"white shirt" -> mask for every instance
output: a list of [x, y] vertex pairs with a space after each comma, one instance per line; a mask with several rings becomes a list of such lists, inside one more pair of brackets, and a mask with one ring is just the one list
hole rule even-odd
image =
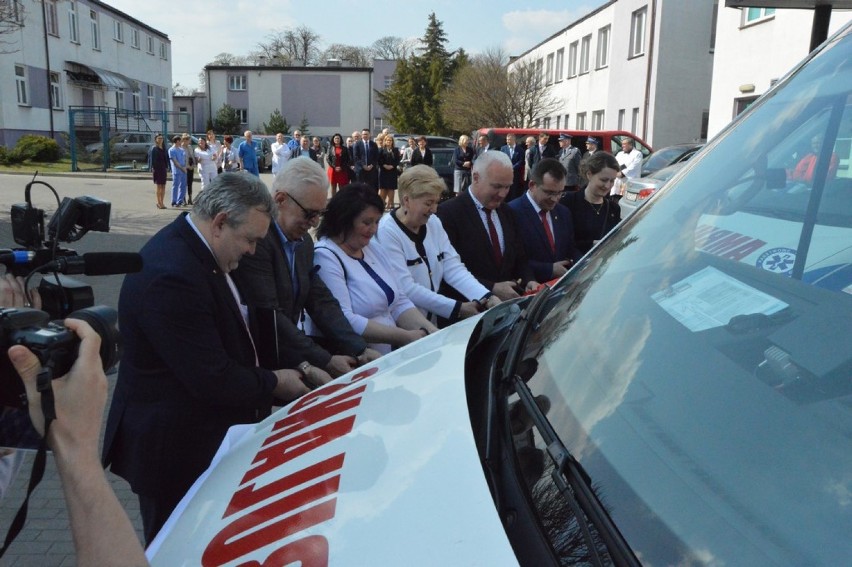
[[202, 150], [199, 146], [199, 148], [195, 148], [193, 153], [201, 171], [203, 172], [209, 169], [216, 170], [216, 164], [214, 161], [215, 151], [208, 147], [206, 150]]
[[616, 156], [616, 160], [620, 166], [626, 166], [621, 170], [625, 178], [617, 178], [611, 190], [611, 194], [616, 195], [622, 195], [628, 179], [641, 177], [641, 164], [644, 156], [640, 150], [635, 148], [630, 152], [621, 151]]
[[444, 280], [469, 300], [479, 299], [488, 294], [488, 290], [468, 271], [450, 242], [440, 220], [436, 215], [432, 215], [427, 222], [424, 243], [425, 259], [419, 256], [415, 243], [389, 212], [381, 218], [375, 240], [382, 248], [396, 273], [402, 290], [427, 318], [431, 313], [448, 319], [456, 306], [456, 301], [437, 292], [441, 284]]
[[[501, 223], [499, 217], [495, 209], [490, 211], [491, 218], [497, 233], [501, 252], [505, 252], [504, 238]], [[476, 198], [472, 191], [467, 191], [476, 206], [487, 235], [488, 235], [490, 239], [490, 234], [488, 226], [487, 214], [488, 214], [483, 206]]]
[[[415, 307], [402, 290], [394, 271], [380, 246], [371, 244], [363, 248], [364, 260], [394, 292], [394, 298], [390, 305], [384, 291], [368, 273], [358, 260], [349, 256], [336, 244], [328, 238], [322, 238], [315, 245], [314, 262], [318, 269], [318, 274], [334, 297], [338, 300], [343, 313], [356, 333], [362, 334], [370, 321], [395, 328], [397, 318], [404, 312]], [[318, 329], [309, 318], [305, 323], [305, 330], [308, 335], [322, 335]], [[383, 354], [391, 352], [391, 344], [373, 344], [367, 345]]]

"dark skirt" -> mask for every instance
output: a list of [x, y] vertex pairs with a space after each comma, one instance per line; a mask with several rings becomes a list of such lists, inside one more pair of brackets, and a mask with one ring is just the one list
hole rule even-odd
[[379, 188], [393, 190], [397, 189], [398, 185], [397, 183], [399, 174], [396, 168], [387, 171], [383, 168], [379, 170]]
[[167, 168], [159, 168], [155, 167], [152, 172], [153, 182], [157, 185], [165, 185], [167, 182]]

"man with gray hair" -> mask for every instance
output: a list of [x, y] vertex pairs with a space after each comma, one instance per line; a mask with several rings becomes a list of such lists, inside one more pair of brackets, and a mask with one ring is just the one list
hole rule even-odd
[[[502, 300], [515, 298], [525, 291], [533, 289], [537, 284], [530, 269], [514, 215], [504, 202], [513, 184], [513, 171], [511, 159], [504, 153], [499, 151], [486, 151], [474, 162], [472, 170], [472, 181], [468, 191], [439, 205], [437, 212], [451, 243], [470, 272], [492, 293]], [[466, 300], [455, 289], [444, 283], [439, 292], [455, 299]]]
[[224, 173], [213, 180], [197, 198], [191, 213], [184, 213], [153, 236], [141, 250], [143, 271], [125, 276], [117, 306], [124, 347], [105, 433], [103, 463], [128, 481], [139, 498], [146, 544], [150, 543], [189, 487], [206, 469], [231, 425], [257, 422], [269, 415], [274, 399], [293, 400], [317, 385], [295, 370], [268, 370], [260, 367], [254, 342], [249, 332], [246, 307], [230, 275], [245, 254], [252, 254], [268, 230], [274, 203], [265, 184], [257, 177], [240, 173]]
[[[379, 353], [367, 348], [367, 342], [353, 330], [337, 302], [314, 268], [314, 243], [308, 231], [317, 226], [327, 201], [328, 183], [327, 173], [315, 161], [302, 157], [288, 161], [273, 181], [273, 197], [276, 209], [275, 217], [267, 236], [258, 242], [256, 254], [245, 258], [234, 274], [234, 278], [248, 308], [252, 332], [258, 349], [261, 365], [268, 368], [295, 367], [312, 380], [326, 380], [343, 374], [362, 364], [378, 358]], [[302, 327], [307, 314], [323, 334], [322, 340], [305, 335]]]

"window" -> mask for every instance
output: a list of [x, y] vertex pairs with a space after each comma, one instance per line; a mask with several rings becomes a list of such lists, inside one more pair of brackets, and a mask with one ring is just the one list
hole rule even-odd
[[742, 10], [743, 18], [743, 25], [773, 17], [776, 10], [775, 8], [745, 8]]
[[50, 72], [50, 91], [52, 106], [53, 109], [58, 110], [62, 110], [61, 84], [60, 83], [60, 74], [55, 72]]
[[114, 20], [114, 37], [113, 35], [115, 41], [123, 43], [124, 41], [123, 27], [123, 23], [118, 20]]
[[629, 52], [629, 57], [636, 57], [644, 54], [645, 50], [645, 34], [647, 11], [647, 7], [644, 7], [632, 13]]
[[608, 66], [608, 52], [609, 44], [610, 26], [606, 26], [598, 31], [596, 67], [598, 69]]
[[164, 60], [168, 60], [168, 51], [167, 46], [164, 42], [160, 42], [160, 58]]
[[584, 112], [582, 113], [578, 113], [576, 116], [576, 128], [579, 130], [584, 130], [586, 126], [585, 124], [586, 118], [586, 113]]
[[561, 129], [561, 115], [557, 115], [556, 120], [556, 129]]
[[149, 111], [153, 111], [155, 108], [154, 104], [155, 98], [155, 87], [152, 85], [147, 85], [147, 107]]
[[146, 37], [146, 52], [149, 54], [153, 55], [154, 53], [154, 40], [152, 36], [148, 35]]
[[568, 70], [567, 77], [573, 77], [577, 75], [577, 62], [578, 46], [578, 42], [575, 41], [569, 45]]
[[564, 121], [564, 127], [565, 129], [569, 128], [569, 120], [570, 114], [565, 114]]
[[553, 83], [554, 59], [554, 54], [550, 53], [547, 57], [546, 62], [546, 82], [548, 85]]
[[47, 18], [46, 25], [47, 31], [50, 35], [59, 36], [57, 8], [56, 1], [52, 0], [45, 1], [46, 16]]
[[15, 65], [15, 72], [17, 95], [17, 103], [20, 105], [29, 105], [28, 86], [28, 81], [25, 67], [22, 65]]
[[542, 122], [542, 127], [546, 129], [550, 128], [551, 124], [551, 118], [547, 117], [548, 118], [544, 118]]
[[586, 35], [588, 36], [583, 37], [581, 43], [580, 66], [579, 73], [581, 74], [589, 72], [590, 51], [591, 35]]
[[92, 46], [94, 50], [101, 50], [100, 42], [99, 21], [98, 17], [98, 13], [93, 10], [90, 10], [90, 21], [92, 37]]
[[555, 81], [558, 82], [563, 79], [564, 53], [564, 47], [556, 51], [555, 74]]
[[136, 49], [140, 49], [140, 37], [139, 30], [135, 28], [131, 28], [131, 47]]
[[124, 91], [117, 90], [115, 94], [116, 109], [121, 110], [125, 109], [125, 102]]
[[618, 118], [617, 129], [622, 130], [624, 129], [624, 123], [626, 115], [626, 113], [625, 109], [620, 109], [618, 112]]
[[592, 130], [600, 130], [604, 129], [604, 122], [605, 110], [599, 110], [597, 111], [593, 111], [592, 116]]
[[393, 83], [393, 76], [384, 76], [384, 80], [383, 85], [384, 83], [384, 89], [387, 89], [391, 87]]
[[632, 109], [631, 126], [631, 132], [638, 133], [639, 119], [639, 108], [637, 107]]
[[76, 2], [72, 0], [69, 4], [69, 27], [70, 41], [74, 43], [79, 43], [79, 26]]
[[133, 92], [132, 95], [132, 110], [137, 113], [140, 109], [141, 104], [140, 103], [140, 96], [139, 92]]
[[20, 1], [21, 0], [12, 0], [8, 2], [4, 2], [4, 5], [8, 3], [8, 7], [4, 6], [3, 10], [8, 19], [9, 24], [13, 23], [22, 26], [24, 22], [24, 9]]
[[161, 87], [160, 109], [163, 111], [167, 111], [168, 110], [167, 103], [167, 95], [168, 91], [166, 87]]
[[537, 84], [540, 85], [542, 82], [544, 77], [543, 75], [544, 71], [543, 66], [543, 59], [539, 58], [536, 62], [535, 73], [535, 79]]
[[235, 109], [240, 121], [240, 124], [248, 124], [247, 113], [247, 109]]
[[743, 112], [757, 100], [758, 96], [750, 96], [748, 97], [739, 98], [734, 100], [734, 113], [732, 118], [734, 118]]
[[247, 79], [246, 75], [229, 75], [228, 80], [229, 90], [234, 91], [243, 91], [247, 90]]

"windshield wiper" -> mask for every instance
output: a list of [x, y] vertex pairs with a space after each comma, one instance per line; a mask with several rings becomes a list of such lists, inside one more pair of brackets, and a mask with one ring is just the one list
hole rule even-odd
[[641, 565], [598, 498], [594, 493], [591, 478], [581, 464], [570, 452], [559, 437], [526, 382], [535, 371], [537, 364], [533, 358], [522, 362], [525, 377], [518, 373], [512, 375], [511, 381], [522, 405], [538, 432], [547, 449], [547, 453], [554, 466], [552, 477], [560, 493], [564, 495], [584, 536], [590, 559], [595, 565], [604, 565], [590, 527], [593, 525], [615, 564], [637, 566]]

